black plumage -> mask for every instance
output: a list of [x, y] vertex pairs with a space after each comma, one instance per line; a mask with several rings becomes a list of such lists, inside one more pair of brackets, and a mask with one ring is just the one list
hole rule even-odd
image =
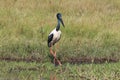
[[48, 47], [51, 47], [52, 46], [50, 42], [51, 42], [53, 38], [53, 34], [50, 34], [48, 37]]

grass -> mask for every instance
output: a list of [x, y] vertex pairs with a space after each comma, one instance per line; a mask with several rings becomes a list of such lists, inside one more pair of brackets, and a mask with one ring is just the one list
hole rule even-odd
[[[38, 66], [44, 65], [47, 67], [44, 69], [48, 69], [47, 65], [50, 65], [50, 71], [46, 75], [44, 71], [40, 74], [40, 69], [39, 67], [38, 71], [33, 71], [25, 70], [19, 72], [21, 73], [16, 72], [17, 71], [13, 69], [13, 74], [15, 71], [17, 78], [20, 79], [27, 80], [28, 74], [31, 76], [29, 78], [33, 77], [33, 79], [35, 79], [41, 75], [44, 77], [44, 76], [48, 78], [48, 74], [52, 71], [53, 67], [50, 63], [41, 63], [42, 61], [49, 62], [49, 58], [48, 56], [49, 52], [49, 48], [47, 46], [47, 38], [50, 31], [55, 27], [57, 22], [56, 19], [56, 13], [61, 12], [63, 16], [63, 20], [65, 24], [65, 28], [61, 27], [62, 34], [62, 38], [61, 39], [58, 43], [60, 47], [57, 51], [57, 56], [61, 58], [62, 61], [70, 59], [68, 58], [79, 57], [90, 57], [94, 58], [96, 57], [101, 58], [105, 57], [106, 58], [112, 58], [119, 59], [120, 55], [120, 27], [119, 29], [120, 22], [120, 18], [119, 20], [120, 14], [120, 1], [118, 0], [103, 0], [105, 1], [97, 0], [77, 0], [75, 1], [71, 0], [67, 1], [61, 0], [48, 0], [35, 0], [37, 1], [31, 0], [0, 0], [0, 57], [19, 58], [29, 58], [33, 57], [42, 59], [40, 63], [29, 63], [19, 62], [21, 63], [13, 62], [7, 62], [3, 61], [2, 60], [0, 69], [4, 71], [2, 71], [1, 76], [8, 75], [8, 69], [10, 69], [9, 66], [17, 68], [16, 65], [20, 65], [23, 69], [22, 63], [25, 67], [30, 64], [34, 67], [37, 65]], [[112, 64], [104, 64], [96, 65], [94, 64], [89, 65], [90, 64], [80, 65], [74, 65], [66, 64], [62, 66], [64, 67], [62, 68], [68, 69], [63, 76], [61, 73], [61, 76], [57, 75], [61, 79], [67, 79], [69, 75], [70, 71], [69, 72], [70, 67], [73, 68], [77, 74], [76, 74], [78, 77], [78, 74], [82, 75], [85, 74], [85, 76], [89, 79], [94, 79], [92, 78], [99, 79], [111, 79], [111, 75], [113, 75], [112, 79], [119, 79], [117, 78], [119, 77], [115, 78], [116, 74], [112, 74], [112, 69], [114, 69], [113, 73], [119, 69]], [[80, 72], [83, 70], [78, 71], [78, 73], [77, 73], [77, 69], [82, 69], [82, 68], [86, 70], [83, 72]], [[102, 69], [101, 66], [105, 66], [105, 73]], [[119, 63], [115, 63], [115, 66], [119, 66]], [[59, 71], [59, 68], [57, 69], [58, 68], [54, 69]], [[90, 72], [91, 73], [87, 74], [88, 72], [89, 70]], [[94, 71], [99, 73], [95, 74]], [[91, 65], [93, 67], [91, 71]], [[103, 72], [97, 72], [101, 70]], [[11, 78], [11, 75], [7, 76]], [[88, 71], [85, 68], [89, 69]], [[2, 67], [4, 65], [6, 66]], [[14, 66], [11, 65], [13, 64]], [[102, 73], [104, 72], [105, 74]]]
[[67, 80], [67, 79], [71, 80], [75, 79], [76, 80], [102, 80], [100, 79], [105, 80], [118, 80], [120, 79], [119, 75], [120, 77], [120, 65], [119, 61], [118, 63], [113, 63], [97, 64], [88, 64], [72, 65], [68, 63], [65, 64], [61, 67], [54, 67], [54, 65], [49, 62], [43, 63], [45, 64], [39, 63], [39, 64], [35, 62], [31, 63], [21, 62], [11, 62], [1, 61], [0, 64], [1, 64], [0, 69], [1, 71], [0, 76], [1, 80], [22, 80], [20, 79], [25, 80], [43, 80], [41, 79], [49, 80], [51, 76], [55, 76], [56, 78], [56, 80]]
[[[60, 51], [59, 49], [58, 54], [64, 55], [63, 60], [67, 57], [78, 56], [86, 56], [97, 57], [99, 54], [99, 57], [112, 57], [119, 58], [120, 54], [120, 50], [119, 49], [120, 45], [119, 30], [120, 32], [119, 23], [119, 19], [120, 15], [119, 14], [120, 10], [119, 1], [107, 0], [103, 1], [95, 0], [92, 1], [88, 0], [82, 1], [84, 0], [78, 0], [74, 2], [72, 0], [64, 2], [63, 0], [59, 1], [31, 1], [26, 0], [24, 1], [14, 0], [10, 1], [6, 0], [7, 1], [1, 0], [0, 3], [0, 18], [1, 16], [0, 23], [0, 47], [1, 45], [0, 55], [3, 57], [27, 57], [32, 56], [37, 54], [38, 55], [34, 57], [36, 57], [40, 56], [40, 58], [45, 57], [48, 55], [49, 50], [46, 45], [47, 45], [47, 37], [50, 31], [55, 27], [56, 23], [56, 16], [55, 16], [57, 12], [61, 12], [63, 15], [63, 19], [66, 27], [65, 29], [61, 27], [62, 33], [62, 38], [60, 42], [59, 41], [60, 47]], [[76, 5], [79, 7], [74, 7]], [[66, 8], [64, 8], [68, 6], [70, 7]]]

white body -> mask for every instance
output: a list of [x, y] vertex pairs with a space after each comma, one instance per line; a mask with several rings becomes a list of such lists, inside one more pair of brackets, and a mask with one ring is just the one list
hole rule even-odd
[[61, 35], [61, 31], [60, 30], [56, 31], [56, 27], [53, 31], [50, 31], [52, 32], [48, 35], [53, 34], [53, 38], [51, 42], [53, 44], [54, 44], [60, 40]]

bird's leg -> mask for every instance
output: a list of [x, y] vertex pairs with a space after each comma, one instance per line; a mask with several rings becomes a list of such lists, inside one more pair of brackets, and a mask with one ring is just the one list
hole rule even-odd
[[[60, 61], [60, 60], [57, 59], [58, 64], [61, 66], [62, 65]], [[56, 50], [60, 49], [59, 48], [59, 44], [56, 44], [56, 48], [58, 48]], [[56, 53], [55, 52], [55, 54], [56, 54]]]
[[54, 51], [53, 52], [52, 47], [50, 47], [50, 53], [54, 58], [53, 64], [54, 63], [55, 65], [55, 61], [56, 59], [58, 63], [61, 67], [61, 62], [57, 59], [56, 55], [56, 51]]
[[51, 46], [50, 48], [50, 53], [54, 58], [53, 63], [55, 64], [56, 57], [56, 53], [54, 52], [53, 51]]
[[62, 65], [60, 61], [57, 59], [56, 59], [59, 65], [61, 66]]
[[53, 51], [51, 46], [50, 49], [50, 53], [55, 59], [56, 57], [56, 55]]
[[60, 66], [62, 65], [60, 61], [57, 59], [56, 54], [56, 50], [54, 53], [55, 58], [54, 56], [54, 65], [56, 60], [57, 62]]
[[[55, 57], [54, 59], [57, 60], [58, 64], [61, 66], [62, 65], [60, 61]], [[54, 53], [56, 57], [56, 50]]]

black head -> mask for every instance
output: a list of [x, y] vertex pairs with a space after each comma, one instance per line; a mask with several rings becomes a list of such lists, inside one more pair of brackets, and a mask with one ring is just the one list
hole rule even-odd
[[57, 13], [56, 17], [58, 18], [56, 19], [61, 19], [62, 17], [61, 13]]
[[64, 24], [64, 22], [63, 22], [61, 13], [57, 13], [56, 18], [57, 16], [58, 21], [59, 19], [62, 24], [64, 28], [65, 27]]

